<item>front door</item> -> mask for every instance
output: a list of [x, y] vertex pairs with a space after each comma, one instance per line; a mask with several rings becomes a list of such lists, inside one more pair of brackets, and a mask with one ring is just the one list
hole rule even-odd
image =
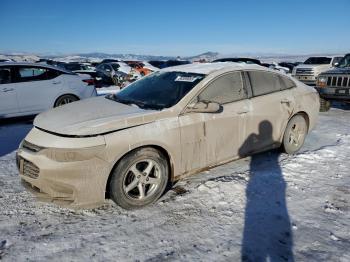
[[246, 114], [248, 111], [249, 102], [247, 99], [247, 94], [242, 80], [242, 76], [240, 72], [231, 72], [215, 79], [207, 85], [199, 95], [192, 101], [207, 101], [221, 103], [222, 107], [221, 112], [213, 113], [185, 113], [179, 117], [181, 132], [182, 168], [184, 172], [188, 172], [199, 169], [208, 167], [233, 158], [237, 156], [239, 147], [246, 135], [245, 129], [246, 123]]
[[12, 75], [11, 68], [9, 67], [0, 67], [0, 118], [5, 117], [5, 116], [15, 114], [19, 112], [16, 89], [16, 84], [13, 84], [12, 81], [13, 76]]

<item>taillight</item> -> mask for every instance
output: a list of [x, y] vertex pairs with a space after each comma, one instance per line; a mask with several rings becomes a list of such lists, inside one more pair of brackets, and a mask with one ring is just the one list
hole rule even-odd
[[95, 80], [92, 78], [88, 79], [81, 80], [86, 83], [90, 86], [90, 85], [94, 85], [95, 84]]

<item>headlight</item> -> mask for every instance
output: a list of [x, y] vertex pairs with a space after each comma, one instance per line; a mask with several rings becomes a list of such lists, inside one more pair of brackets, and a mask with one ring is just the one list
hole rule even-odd
[[327, 77], [325, 76], [319, 76], [317, 79], [317, 86], [320, 87], [326, 87], [327, 83]]
[[105, 146], [103, 144], [102, 146], [98, 146], [86, 148], [76, 149], [61, 149], [51, 148], [46, 151], [45, 155], [49, 158], [55, 161], [60, 162], [72, 162], [88, 160], [94, 158], [94, 157], [103, 158], [103, 154]]

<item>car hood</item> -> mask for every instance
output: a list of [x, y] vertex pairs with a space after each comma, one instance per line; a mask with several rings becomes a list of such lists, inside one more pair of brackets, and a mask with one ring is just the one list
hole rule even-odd
[[104, 134], [132, 127], [149, 123], [154, 121], [159, 113], [159, 111], [141, 109], [135, 106], [127, 105], [119, 103], [104, 97], [96, 97], [65, 105], [40, 114], [34, 119], [34, 126], [42, 130], [59, 135], [76, 137], [93, 136]]
[[350, 74], [350, 67], [346, 67], [344, 68], [335, 68], [327, 71], [322, 74]]

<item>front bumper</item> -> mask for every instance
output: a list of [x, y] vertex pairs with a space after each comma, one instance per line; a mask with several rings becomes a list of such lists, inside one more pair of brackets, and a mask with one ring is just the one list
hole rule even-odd
[[316, 87], [316, 89], [319, 93], [320, 97], [329, 100], [350, 101], [350, 88], [345, 88], [347, 87], [341, 88], [324, 88]]
[[[26, 186], [41, 200], [52, 202], [62, 205], [72, 207], [84, 207], [88, 208], [95, 207], [104, 203], [105, 199], [105, 195], [106, 183], [108, 178], [110, 167], [109, 163], [99, 156], [92, 157], [87, 160], [71, 161], [67, 162], [53, 160], [53, 158], [44, 150], [37, 152], [31, 151], [23, 147], [18, 150], [17, 157], [17, 163], [20, 177]], [[64, 146], [63, 139], [68, 139], [48, 134], [44, 134], [44, 136], [52, 136], [52, 140], [56, 139], [55, 144], [59, 139]], [[33, 129], [26, 139], [28, 142], [35, 144], [35, 139], [31, 140]], [[34, 133], [38, 132], [36, 129]]]
[[317, 80], [315, 76], [311, 75], [294, 75], [294, 78], [298, 79], [301, 82], [307, 85], [315, 86], [316, 84], [316, 80]]

